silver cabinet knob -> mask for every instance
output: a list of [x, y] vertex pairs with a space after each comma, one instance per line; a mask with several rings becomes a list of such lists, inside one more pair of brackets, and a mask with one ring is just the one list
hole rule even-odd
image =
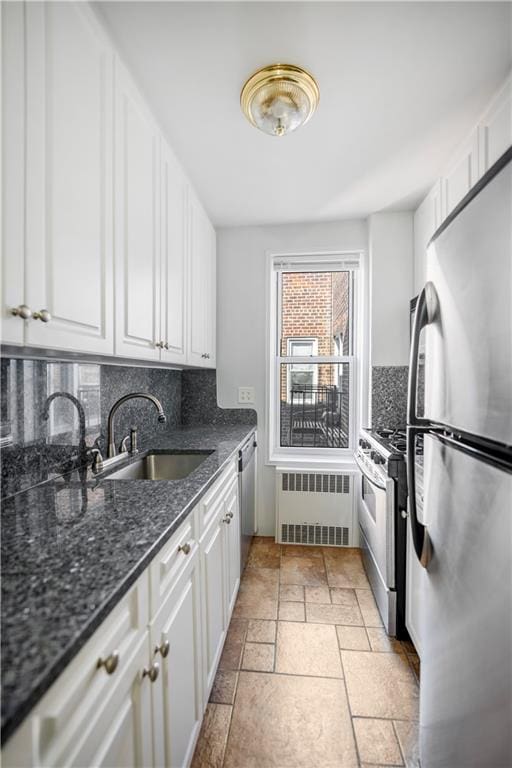
[[148, 668], [144, 668], [142, 673], [142, 677], [149, 677], [151, 683], [154, 683], [157, 679], [159, 675], [159, 663], [155, 662]]
[[163, 658], [165, 658], [168, 656], [170, 648], [170, 642], [167, 640], [163, 642], [158, 646], [155, 646], [154, 653], [160, 653]]
[[10, 310], [13, 316], [17, 316], [25, 320], [32, 318], [32, 311], [27, 305], [23, 304], [17, 307]]
[[163, 348], [163, 342], [161, 341], [157, 342], [155, 342], [155, 347], [158, 348]]
[[45, 323], [47, 323], [51, 321], [52, 317], [49, 311], [45, 309], [41, 309], [40, 311], [37, 311], [32, 314], [33, 319], [40, 320]]
[[163, 345], [166, 350], [170, 349], [169, 348], [169, 344], [166, 342], [167, 343], [163, 343], [165, 344]]
[[120, 657], [119, 651], [115, 650], [108, 657], [104, 658], [99, 658], [97, 662], [97, 668], [104, 667], [106, 672], [110, 675], [114, 673], [117, 669]]
[[222, 522], [227, 523], [225, 524], [230, 524], [231, 522], [231, 518], [227, 516], [228, 517], [223, 518]]
[[183, 554], [187, 555], [190, 553], [191, 549], [190, 544], [188, 543], [183, 544], [185, 545], [180, 545], [178, 548], [178, 552], [183, 552]]
[[234, 517], [234, 513], [230, 512], [228, 512], [226, 516], [231, 519]]

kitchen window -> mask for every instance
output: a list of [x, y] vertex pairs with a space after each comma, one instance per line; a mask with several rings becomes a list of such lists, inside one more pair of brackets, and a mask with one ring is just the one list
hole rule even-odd
[[317, 257], [271, 257], [271, 334], [269, 420], [270, 458], [299, 457], [348, 454], [353, 450], [355, 405], [356, 293], [359, 260], [357, 256], [341, 256]]

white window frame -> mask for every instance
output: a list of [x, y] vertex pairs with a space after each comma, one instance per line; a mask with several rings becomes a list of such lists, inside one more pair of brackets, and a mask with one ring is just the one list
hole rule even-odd
[[[290, 348], [295, 344], [311, 344], [313, 351], [310, 357], [316, 357], [318, 354], [318, 339], [311, 337], [289, 337], [287, 340], [287, 349], [288, 357], [294, 358]], [[312, 372], [313, 374], [313, 386], [318, 386], [318, 369], [315, 365]], [[288, 374], [286, 383], [287, 389], [287, 402], [290, 402], [290, 392], [291, 386], [290, 377]]]
[[[268, 279], [267, 302], [268, 329], [267, 344], [267, 395], [266, 400], [267, 464], [279, 464], [292, 462], [307, 464], [324, 464], [346, 462], [352, 463], [358, 429], [357, 418], [361, 413], [361, 397], [363, 393], [361, 367], [363, 363], [362, 330], [363, 287], [364, 282], [361, 272], [362, 252], [329, 252], [298, 254], [267, 253], [267, 275]], [[285, 272], [315, 272], [351, 271], [353, 275], [352, 308], [352, 354], [345, 356], [325, 356], [314, 358], [317, 363], [349, 363], [350, 398], [349, 421], [350, 427], [348, 448], [298, 447], [281, 447], [280, 442], [280, 366], [285, 363], [312, 362], [311, 357], [285, 356], [280, 355], [280, 349], [281, 293], [279, 275]]]

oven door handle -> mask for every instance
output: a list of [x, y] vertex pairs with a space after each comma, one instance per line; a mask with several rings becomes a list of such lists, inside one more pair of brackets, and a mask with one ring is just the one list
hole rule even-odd
[[375, 487], [379, 488], [381, 490], [386, 491], [386, 485], [378, 482], [368, 474], [367, 470], [357, 456], [355, 456], [355, 461], [363, 476], [367, 479], [369, 483]]

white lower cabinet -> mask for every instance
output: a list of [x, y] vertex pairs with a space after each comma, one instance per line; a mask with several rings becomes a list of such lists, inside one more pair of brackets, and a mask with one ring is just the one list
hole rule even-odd
[[155, 766], [183, 767], [190, 763], [201, 724], [203, 711], [202, 690], [199, 554], [197, 547], [189, 553], [185, 569], [173, 587], [150, 628], [151, 643], [154, 659], [160, 664], [160, 675], [152, 689], [154, 746]]
[[95, 711], [88, 738], [81, 744], [81, 748], [72, 751], [61, 761], [49, 765], [95, 766], [95, 768], [144, 768], [152, 763], [150, 688], [151, 682], [144, 670], [148, 670], [149, 640], [149, 632], [146, 631], [135, 652], [129, 660], [111, 694], [105, 703], [98, 701], [98, 707]]
[[[67, 667], [2, 749], [2, 768], [82, 768], [89, 765], [98, 768], [186, 768], [191, 762], [202, 719], [221, 653], [240, 578], [238, 490], [235, 461], [224, 472], [196, 509], [191, 512], [148, 567]], [[209, 510], [201, 538], [196, 535], [204, 519], [204, 509]]]
[[201, 551], [203, 606], [203, 645], [206, 689], [204, 698], [207, 699], [212, 686], [225, 638], [227, 625], [226, 618], [225, 592], [226, 546], [224, 530], [224, 506], [221, 500], [211, 524], [205, 533], [200, 543]]
[[236, 599], [240, 582], [240, 522], [238, 488], [238, 480], [237, 476], [228, 489], [224, 503], [225, 512], [224, 519], [226, 522], [225, 534], [226, 538], [226, 564], [227, 576], [226, 580], [227, 592], [226, 596], [228, 615], [231, 615]]

